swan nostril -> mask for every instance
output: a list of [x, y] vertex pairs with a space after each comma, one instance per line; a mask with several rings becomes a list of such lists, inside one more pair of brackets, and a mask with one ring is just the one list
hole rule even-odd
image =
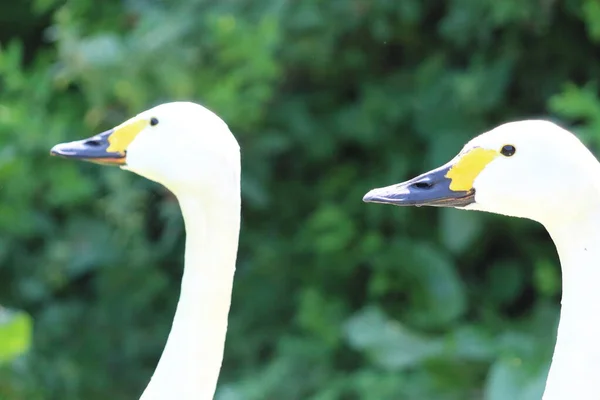
[[429, 189], [433, 186], [431, 183], [423, 181], [419, 182], [417, 182], [412, 185], [418, 189]]
[[101, 144], [100, 140], [94, 139], [89, 139], [84, 142], [84, 144], [87, 146], [93, 147], [97, 147], [101, 146], [102, 142]]

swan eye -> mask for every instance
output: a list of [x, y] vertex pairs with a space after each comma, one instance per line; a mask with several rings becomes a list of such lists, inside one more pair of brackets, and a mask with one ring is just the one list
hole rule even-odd
[[153, 117], [150, 120], [150, 125], [153, 126], [157, 125], [159, 122], [157, 118]]
[[509, 157], [515, 154], [516, 150], [516, 149], [514, 146], [510, 145], [506, 145], [504, 146], [503, 146], [500, 152], [503, 155], [507, 157]]

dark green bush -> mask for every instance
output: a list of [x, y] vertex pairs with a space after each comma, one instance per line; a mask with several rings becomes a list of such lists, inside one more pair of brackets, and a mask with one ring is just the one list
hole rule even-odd
[[243, 150], [243, 225], [226, 352], [217, 398], [221, 400], [454, 399], [537, 399], [541, 393], [554, 340], [560, 294], [560, 270], [554, 247], [543, 229], [532, 222], [453, 210], [403, 209], [361, 203], [361, 198], [368, 189], [400, 181], [447, 161], [473, 136], [504, 121], [540, 116], [578, 125], [575, 129], [594, 150], [600, 145], [600, 104], [594, 79], [599, 75], [600, 7], [595, 0], [542, 1], [453, 0], [445, 2], [411, 0], [247, 1], [149, 1], [35, 0], [16, 7], [0, 4], [0, 304], [27, 311], [34, 320], [34, 340], [30, 352], [0, 369], [0, 399], [135, 399], [147, 383], [164, 345], [178, 295], [184, 231], [176, 200], [161, 187], [119, 170], [49, 158], [48, 151], [54, 143], [89, 136], [161, 102], [185, 99], [203, 103], [223, 117], [236, 135]]

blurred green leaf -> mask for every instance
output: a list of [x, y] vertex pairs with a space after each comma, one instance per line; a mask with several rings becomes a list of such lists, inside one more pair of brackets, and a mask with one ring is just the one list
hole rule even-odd
[[447, 348], [448, 353], [454, 354], [458, 358], [468, 360], [486, 362], [494, 359], [498, 351], [498, 347], [496, 342], [490, 333], [485, 331], [482, 327], [470, 325], [464, 325], [449, 334], [446, 340]]
[[600, 41], [600, 5], [597, 1], [591, 0], [584, 0], [582, 7], [582, 15], [587, 28], [589, 37], [596, 42]]
[[536, 400], [540, 399], [544, 391], [548, 368], [539, 368], [533, 373], [523, 366], [523, 360], [516, 358], [499, 358], [492, 366], [486, 384], [484, 396], [484, 400], [504, 400], [508, 399], [521, 400]]
[[370, 307], [357, 312], [346, 324], [345, 332], [350, 345], [355, 349], [367, 352], [376, 364], [389, 369], [403, 369], [415, 366], [430, 358], [440, 354], [443, 349], [443, 343], [439, 340], [429, 339], [412, 332], [397, 321], [387, 318], [382, 311], [374, 307]]
[[502, 261], [489, 266], [487, 271], [488, 275], [488, 286], [490, 289], [487, 295], [487, 300], [495, 303], [499, 306], [504, 306], [513, 302], [522, 294], [523, 286], [525, 282], [525, 272], [520, 264], [509, 261]]
[[0, 307], [0, 364], [10, 361], [18, 356], [27, 352], [30, 347], [32, 332], [32, 321], [29, 315], [23, 312], [11, 311], [7, 309]]
[[411, 311], [411, 317], [419, 324], [425, 326], [438, 326], [448, 324], [460, 317], [465, 312], [466, 304], [465, 289], [463, 283], [458, 275], [451, 258], [438, 248], [426, 243], [420, 243], [415, 240], [401, 245], [401, 253], [407, 265], [399, 266], [406, 269], [414, 289], [412, 294], [414, 307]]
[[482, 228], [482, 220], [479, 214], [472, 212], [465, 212], [454, 209], [443, 209], [440, 215], [441, 217], [441, 234], [443, 243], [448, 249], [454, 253], [458, 253], [464, 251], [477, 237], [480, 233]]
[[534, 283], [537, 290], [542, 294], [546, 296], [555, 296], [560, 293], [562, 285], [560, 271], [555, 262], [545, 259], [539, 259], [534, 266]]

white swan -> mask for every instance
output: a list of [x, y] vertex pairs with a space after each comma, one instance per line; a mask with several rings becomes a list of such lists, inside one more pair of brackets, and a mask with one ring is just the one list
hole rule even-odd
[[173, 192], [179, 202], [186, 227], [185, 263], [179, 300], [171, 329], [162, 355], [150, 382], [141, 396], [141, 400], [208, 400], [213, 398], [222, 361], [237, 253], [240, 222], [240, 152], [238, 144], [225, 123], [217, 116], [202, 106], [193, 103], [177, 102], [161, 105], [144, 112], [113, 129], [88, 139], [56, 145], [50, 154], [104, 164], [117, 165], [163, 185]]
[[562, 305], [556, 343], [543, 397], [544, 400], [596, 400], [600, 398], [600, 165], [593, 155], [573, 134], [548, 121], [529, 120], [504, 124], [473, 139], [463, 149], [453, 160], [441, 167], [403, 183], [373, 190], [365, 195], [364, 201], [400, 205], [422, 205], [441, 206], [484, 211], [538, 221], [547, 229], [558, 250], [562, 271]]

